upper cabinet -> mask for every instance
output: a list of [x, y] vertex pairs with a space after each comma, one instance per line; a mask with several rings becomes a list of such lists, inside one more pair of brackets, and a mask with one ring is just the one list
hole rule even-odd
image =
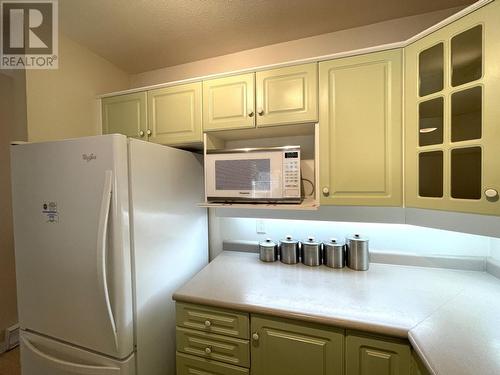
[[334, 204], [398, 206], [402, 205], [402, 66], [402, 50], [387, 51], [329, 61], [320, 63], [320, 186], [322, 191], [321, 204]]
[[112, 134], [116, 133], [123, 134], [130, 137], [142, 139], [147, 139], [147, 111], [146, 106], [147, 100], [147, 96], [146, 92], [141, 92], [124, 95], [120, 95], [112, 97], [107, 97], [102, 99], [102, 134]]
[[202, 106], [201, 102], [202, 92], [202, 82], [176, 86], [153, 90], [148, 92], [148, 121], [151, 134], [149, 140], [156, 143], [173, 145], [197, 142], [202, 142]]
[[411, 44], [405, 50], [405, 65], [406, 158], [406, 206], [488, 214], [500, 214], [500, 205], [498, 194], [500, 187], [500, 133], [499, 129], [500, 107], [498, 100], [500, 93], [499, 63], [500, 59], [500, 27], [498, 21], [500, 2], [494, 2]]
[[127, 136], [167, 145], [186, 145], [202, 143], [202, 82], [175, 86], [154, 90], [102, 98], [102, 130], [103, 134], [119, 133]]
[[256, 102], [257, 124], [258, 127], [286, 124], [314, 122], [318, 122], [318, 80], [317, 63], [306, 64], [258, 72], [256, 74]]
[[317, 63], [307, 64], [209, 80], [203, 82], [203, 131], [213, 131], [261, 127], [288, 124], [318, 122], [318, 90]]
[[255, 73], [251, 73], [209, 80], [203, 82], [203, 131], [224, 130], [246, 128], [251, 128], [255, 127]]

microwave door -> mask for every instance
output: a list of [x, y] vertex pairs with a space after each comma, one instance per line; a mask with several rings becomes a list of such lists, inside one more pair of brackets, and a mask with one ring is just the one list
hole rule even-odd
[[240, 154], [230, 154], [218, 155], [211, 160], [209, 168], [211, 176], [207, 176], [208, 187], [207, 196], [210, 198], [215, 198], [231, 200], [256, 200], [263, 199], [268, 200], [279, 199], [281, 195], [282, 176], [281, 171], [281, 155], [278, 153], [242, 153]]

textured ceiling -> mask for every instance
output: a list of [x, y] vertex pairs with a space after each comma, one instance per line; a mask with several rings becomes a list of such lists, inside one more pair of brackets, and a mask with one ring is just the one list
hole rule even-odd
[[470, 0], [185, 0], [60, 0], [60, 22], [63, 33], [129, 73], [137, 73], [277, 43], [407, 16], [470, 4]]

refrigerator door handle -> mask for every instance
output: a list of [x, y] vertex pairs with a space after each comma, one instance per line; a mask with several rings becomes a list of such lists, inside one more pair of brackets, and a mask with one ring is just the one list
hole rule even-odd
[[22, 342], [27, 349], [37, 356], [43, 360], [50, 362], [55, 367], [61, 370], [69, 373], [84, 374], [93, 375], [97, 374], [108, 375], [113, 375], [120, 374], [120, 369], [116, 367], [108, 367], [88, 365], [70, 362], [59, 359], [45, 353], [44, 353], [38, 349], [25, 338], [26, 337], [21, 336]]
[[99, 223], [97, 241], [98, 257], [97, 255], [98, 265], [98, 269], [97, 269], [103, 292], [108, 315], [113, 332], [115, 346], [118, 350], [118, 339], [115, 318], [112, 310], [108, 285], [106, 267], [107, 234], [108, 228], [111, 202], [113, 178], [113, 172], [110, 170], [105, 170], [105, 176], [104, 185], [99, 216]]

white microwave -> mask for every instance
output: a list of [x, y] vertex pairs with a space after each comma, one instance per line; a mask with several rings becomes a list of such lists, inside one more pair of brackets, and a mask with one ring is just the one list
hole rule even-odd
[[211, 202], [242, 202], [265, 203], [301, 203], [301, 197], [300, 146], [286, 146], [284, 147], [262, 148], [252, 148], [208, 151], [205, 160], [205, 184], [207, 200]]

